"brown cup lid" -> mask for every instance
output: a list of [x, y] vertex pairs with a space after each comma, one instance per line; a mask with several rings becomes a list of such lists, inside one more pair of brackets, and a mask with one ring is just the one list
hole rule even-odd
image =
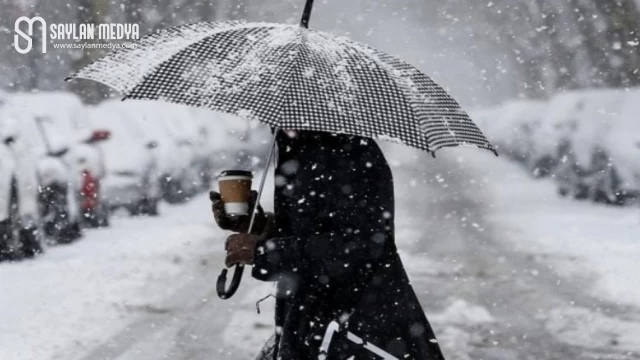
[[253, 177], [253, 175], [251, 171], [241, 170], [224, 170], [217, 176], [219, 177], [236, 176], [240, 176]]

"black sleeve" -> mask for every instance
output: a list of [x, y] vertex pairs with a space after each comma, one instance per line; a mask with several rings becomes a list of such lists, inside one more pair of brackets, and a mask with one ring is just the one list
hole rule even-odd
[[331, 226], [320, 227], [332, 229], [331, 232], [301, 237], [297, 236], [272, 238], [261, 241], [258, 246], [254, 260], [253, 277], [259, 280], [268, 281], [279, 281], [283, 276], [296, 275], [310, 281], [316, 281], [320, 284], [337, 286], [352, 282], [353, 277], [367, 276], [373, 271], [384, 252], [385, 244], [389, 237], [392, 212], [379, 206], [368, 206], [365, 200], [360, 201], [359, 206], [353, 206], [354, 201], [347, 199], [350, 204], [347, 211], [322, 215], [315, 220]]

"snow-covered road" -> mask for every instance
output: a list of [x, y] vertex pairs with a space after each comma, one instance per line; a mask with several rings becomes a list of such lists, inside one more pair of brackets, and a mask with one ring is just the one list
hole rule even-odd
[[[445, 152], [434, 161], [424, 155], [391, 146], [388, 153], [395, 172], [397, 207], [397, 240], [410, 277], [448, 359], [640, 359], [640, 304], [632, 294], [617, 302], [616, 292], [603, 285], [620, 278], [619, 286], [634, 286], [629, 263], [621, 255], [618, 273], [598, 271], [598, 265], [586, 249], [582, 258], [579, 245], [556, 250], [550, 245], [542, 247], [531, 225], [544, 226], [550, 221], [531, 197], [540, 186], [524, 176], [518, 179], [518, 188], [510, 182], [523, 171], [502, 160], [464, 150]], [[38, 260], [16, 264], [0, 264], [0, 359], [121, 359], [234, 359], [251, 359], [272, 330], [272, 298], [261, 303], [261, 314], [256, 314], [255, 302], [272, 292], [272, 286], [245, 278], [238, 295], [227, 301], [218, 300], [214, 288], [222, 256], [223, 233], [215, 229], [208, 211], [208, 200], [203, 195], [188, 204], [164, 209], [165, 215], [156, 219], [119, 219], [111, 229], [91, 232], [79, 243], [53, 249]], [[573, 203], [562, 202], [549, 193], [551, 207], [559, 211], [577, 206]], [[639, 216], [627, 218], [628, 231], [640, 234]], [[593, 209], [586, 212], [609, 213], [610, 209], [596, 209], [590, 204], [579, 204], [576, 209]], [[521, 201], [519, 221], [514, 221], [514, 210], [508, 207]], [[627, 256], [637, 255], [640, 244], [625, 250]], [[564, 228], [554, 228], [546, 231], [563, 236]], [[498, 190], [510, 194], [507, 198], [495, 195]], [[491, 165], [484, 166], [470, 165], [478, 160]], [[589, 219], [597, 229], [599, 219]]]

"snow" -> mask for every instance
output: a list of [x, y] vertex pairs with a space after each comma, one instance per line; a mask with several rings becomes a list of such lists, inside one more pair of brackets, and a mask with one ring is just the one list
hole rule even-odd
[[523, 158], [535, 151], [536, 145], [532, 142], [536, 139], [532, 136], [540, 127], [542, 122], [541, 119], [544, 115], [547, 106], [543, 101], [523, 100], [515, 100], [504, 104], [503, 106], [483, 110], [474, 114], [473, 118], [477, 121], [478, 125], [494, 143], [497, 147], [499, 151], [515, 158]]
[[[637, 121], [639, 89], [618, 90], [612, 89], [586, 90], [563, 93], [556, 95], [546, 102], [536, 101], [513, 100], [494, 107], [474, 112], [474, 116], [480, 127], [498, 147], [500, 152], [520, 162], [529, 169], [537, 171], [537, 161], [547, 157], [556, 162], [568, 162], [569, 167], [576, 165], [583, 174], [571, 173], [581, 180], [588, 184], [587, 177], [597, 171], [605, 176], [606, 171], [613, 173], [614, 184], [609, 187], [599, 183], [600, 189], [614, 194], [623, 191], [634, 193], [640, 192], [640, 164], [637, 160], [640, 155], [640, 128]], [[601, 164], [594, 160], [597, 154], [603, 155], [609, 160], [608, 169], [603, 169]], [[560, 174], [559, 178], [565, 178], [568, 174]], [[564, 148], [561, 155], [560, 148]]]
[[562, 139], [570, 136], [572, 128], [577, 120], [574, 115], [579, 109], [581, 105], [582, 97], [580, 93], [564, 93], [555, 96], [550, 100], [548, 108], [544, 115], [541, 128], [539, 133], [536, 137], [536, 154], [540, 157], [547, 155], [552, 156], [556, 155], [556, 150], [558, 145]]
[[624, 182], [623, 186], [629, 189], [640, 189], [640, 166], [638, 160], [640, 156], [640, 121], [638, 121], [638, 115], [640, 112], [640, 90], [637, 89], [628, 93], [625, 97], [618, 111], [619, 115], [613, 119], [609, 131], [605, 134], [602, 145], [607, 151], [613, 163], [617, 165], [617, 170]]
[[[216, 228], [209, 212], [208, 198], [203, 195], [184, 205], [161, 208], [161, 218], [116, 218], [112, 228], [90, 231], [84, 239], [71, 245], [52, 248], [43, 256], [33, 261], [0, 264], [0, 293], [12, 295], [0, 297], [0, 358], [4, 360], [113, 358], [153, 360], [182, 348], [194, 358], [251, 359], [273, 331], [273, 298], [267, 298], [260, 306], [261, 314], [256, 314], [255, 302], [273, 292], [272, 285], [245, 278], [238, 294], [227, 303], [216, 299], [213, 289], [222, 252], [223, 233]], [[401, 172], [415, 162], [433, 161], [453, 171], [456, 163], [469, 172], [459, 177], [483, 192], [464, 194], [483, 204], [487, 220], [461, 218], [461, 222], [479, 234], [492, 228], [497, 241], [524, 253], [546, 257], [545, 264], [569, 279], [587, 277], [591, 286], [584, 288], [597, 296], [639, 306], [640, 292], [635, 275], [638, 271], [640, 217], [637, 210], [596, 206], [556, 198], [550, 181], [536, 181], [515, 164], [476, 150], [448, 150], [435, 160], [400, 145], [389, 145], [403, 149], [389, 156], [399, 186], [406, 183], [408, 194], [418, 194], [422, 179], [411, 179]], [[449, 258], [432, 258], [435, 254], [410, 251], [421, 233], [406, 203], [398, 202], [397, 241], [403, 261], [449, 359], [475, 359], [479, 348], [511, 355], [492, 334], [505, 320], [499, 316], [500, 308], [461, 295], [471, 286], [464, 277], [470, 265], [456, 259], [456, 252]], [[525, 310], [539, 317], [545, 329], [562, 343], [596, 349], [614, 341], [621, 350], [638, 351], [639, 322], [605, 312], [600, 313], [568, 303], [549, 312], [536, 311], [536, 304], [524, 303]], [[430, 173], [439, 188], [449, 188], [445, 177]], [[432, 206], [448, 206], [432, 194]], [[458, 236], [459, 229], [446, 229], [443, 234]], [[272, 205], [267, 193], [263, 206], [268, 210]], [[446, 296], [433, 304], [422, 300]], [[460, 291], [450, 293], [438, 283]], [[507, 276], [507, 281], [520, 281]], [[502, 294], [517, 297], [523, 294]]]
[[589, 164], [594, 151], [599, 148], [605, 150], [603, 144], [604, 139], [611, 128], [619, 126], [618, 118], [621, 104], [625, 99], [627, 95], [623, 90], [590, 90], [582, 93], [583, 97], [578, 110], [574, 115], [577, 121], [575, 133], [571, 135], [573, 152], [576, 156], [577, 162], [581, 164]]
[[640, 280], [638, 280], [640, 251], [640, 213], [637, 208], [622, 208], [571, 201], [557, 197], [552, 180], [533, 180], [527, 172], [516, 164], [505, 161], [493, 161], [474, 154], [464, 154], [464, 164], [483, 174], [481, 182], [488, 194], [486, 200], [490, 213], [487, 218], [501, 229], [501, 238], [510, 241], [510, 245], [523, 251], [550, 257], [554, 263], [554, 268], [569, 277], [577, 275], [589, 278], [589, 290], [599, 297], [604, 297], [613, 302], [640, 306]]
[[260, 314], [256, 314], [256, 301], [276, 292], [273, 285], [266, 283], [259, 283], [257, 284], [251, 284], [251, 290], [239, 301], [242, 305], [242, 309], [234, 312], [223, 334], [223, 338], [226, 343], [231, 345], [235, 350], [234, 354], [239, 358], [245, 358], [249, 359], [254, 357], [258, 350], [262, 348], [267, 339], [273, 334], [273, 324], [275, 305], [275, 301], [272, 296], [260, 303]]
[[432, 321], [440, 323], [463, 324], [469, 325], [494, 322], [495, 320], [486, 308], [476, 305], [469, 304], [467, 301], [460, 299], [454, 299], [449, 306], [440, 313], [430, 317]]
[[168, 215], [162, 218], [116, 218], [112, 229], [88, 230], [84, 240], [69, 246], [60, 246], [48, 249], [46, 254], [32, 261], [0, 264], [0, 294], [1, 321], [0, 326], [0, 359], [6, 360], [76, 358], [100, 342], [107, 335], [122, 329], [140, 312], [154, 311], [155, 306], [174, 292], [192, 275], [194, 265], [210, 251], [210, 247], [220, 243], [209, 211], [200, 211], [208, 208], [208, 198], [202, 196], [182, 207], [160, 209]]
[[[75, 143], [88, 138], [90, 134], [83, 124], [84, 107], [79, 97], [71, 93], [65, 92], [44, 92], [40, 93], [17, 93], [12, 95], [7, 102], [7, 106], [13, 107], [20, 113], [24, 113], [29, 114], [37, 119], [43, 128], [47, 135], [47, 140], [50, 150], [54, 152], [59, 151], [65, 148], [71, 148]], [[56, 104], [52, 108], [51, 104]]]
[[548, 316], [546, 323], [547, 328], [565, 342], [569, 344], [582, 346], [586, 345], [592, 348], [605, 348], [614, 346], [621, 349], [628, 350], [630, 353], [640, 348], [640, 324], [636, 322], [628, 320], [621, 320], [607, 315], [602, 312], [596, 313], [584, 308], [578, 307], [567, 307], [553, 310]]

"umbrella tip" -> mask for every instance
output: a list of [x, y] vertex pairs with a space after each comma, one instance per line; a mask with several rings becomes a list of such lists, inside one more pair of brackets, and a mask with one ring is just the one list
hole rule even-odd
[[72, 75], [67, 77], [63, 80], [66, 82], [68, 82], [74, 79], [74, 76]]
[[434, 159], [436, 158], [436, 154], [435, 151], [431, 151], [431, 154]]
[[498, 150], [492, 149], [491, 149], [497, 158], [498, 156], [499, 158], [499, 155], [497, 151]]
[[301, 21], [300, 26], [308, 29], [308, 26], [313, 6], [314, 0], [307, 0], [305, 6], [302, 17]]

